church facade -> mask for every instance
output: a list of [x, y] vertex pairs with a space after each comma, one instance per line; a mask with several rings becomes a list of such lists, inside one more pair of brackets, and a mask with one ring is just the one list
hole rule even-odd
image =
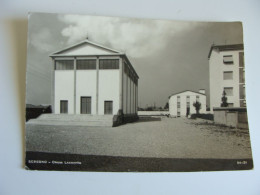
[[137, 118], [138, 98], [138, 81], [139, 77], [128, 58], [125, 54], [119, 51], [102, 46], [86, 39], [79, 43], [51, 54], [53, 70], [53, 78], [52, 101], [53, 113], [58, 114], [91, 115], [110, 115], [119, 116], [120, 120], [133, 120]]

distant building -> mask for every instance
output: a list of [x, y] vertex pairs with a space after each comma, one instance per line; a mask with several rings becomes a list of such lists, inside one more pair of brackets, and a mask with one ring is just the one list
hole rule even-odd
[[198, 91], [200, 92], [196, 92], [189, 90], [173, 94], [169, 97], [169, 112], [171, 116], [185, 116], [196, 113], [196, 110], [192, 103], [195, 103], [197, 101], [201, 103], [201, 109], [198, 111], [201, 113], [206, 113], [206, 98], [205, 91], [206, 90], [202, 89]]
[[53, 91], [52, 96], [54, 112], [56, 114], [93, 115], [121, 115], [126, 118], [137, 117], [138, 99], [138, 75], [127, 57], [124, 53], [108, 48], [92, 42], [87, 39], [77, 44], [56, 52], [49, 56], [53, 59]]
[[244, 57], [244, 49], [243, 44], [238, 44], [234, 45], [212, 45], [208, 56], [209, 62], [209, 70], [210, 92], [210, 109], [212, 113], [214, 107], [220, 107], [222, 101], [221, 99], [224, 90], [226, 94], [228, 105], [228, 107], [246, 107], [245, 92], [245, 80]]

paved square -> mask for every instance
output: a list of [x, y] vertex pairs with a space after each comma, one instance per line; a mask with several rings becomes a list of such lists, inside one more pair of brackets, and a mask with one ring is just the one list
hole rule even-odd
[[249, 134], [248, 130], [236, 129], [215, 125], [210, 121], [199, 119], [194, 120], [185, 118], [164, 118], [160, 121], [150, 121], [140, 120], [139, 122], [127, 124], [117, 127], [103, 127], [61, 126], [39, 125], [26, 124], [26, 150], [29, 151], [76, 154], [91, 155], [123, 156], [132, 157], [148, 157], [181, 158], [195, 158], [228, 159], [251, 158], [251, 151]]

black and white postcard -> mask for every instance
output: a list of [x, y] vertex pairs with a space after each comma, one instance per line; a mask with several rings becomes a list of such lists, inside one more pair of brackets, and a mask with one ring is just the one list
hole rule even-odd
[[142, 19], [64, 14], [30, 13], [28, 17], [28, 38], [26, 88], [26, 163], [25, 168], [31, 170], [93, 171], [112, 172], [171, 172], [249, 170], [253, 168], [253, 164], [247, 115], [245, 70], [247, 65], [244, 58], [243, 28], [241, 22], [198, 22]]

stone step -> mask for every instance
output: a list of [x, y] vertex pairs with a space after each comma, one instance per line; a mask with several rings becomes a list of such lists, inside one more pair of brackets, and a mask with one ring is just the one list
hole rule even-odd
[[38, 117], [39, 118], [29, 120], [27, 123], [28, 124], [32, 124], [51, 125], [58, 125], [87, 126], [107, 126], [112, 127], [113, 123], [113, 115], [85, 115], [65, 114], [43, 114]]
[[58, 125], [75, 126], [89, 126], [93, 127], [97, 126], [102, 127], [112, 127], [112, 122], [97, 122], [89, 121], [91, 122], [77, 121], [58, 121], [42, 120], [32, 119], [27, 122], [27, 124], [31, 124], [44, 125]]
[[100, 120], [104, 120], [108, 119], [109, 120], [113, 118], [113, 115], [86, 115], [82, 114], [78, 115], [70, 114], [43, 114], [38, 117], [40, 119], [87, 119], [85, 120], [89, 119], [91, 120], [95, 119]]

